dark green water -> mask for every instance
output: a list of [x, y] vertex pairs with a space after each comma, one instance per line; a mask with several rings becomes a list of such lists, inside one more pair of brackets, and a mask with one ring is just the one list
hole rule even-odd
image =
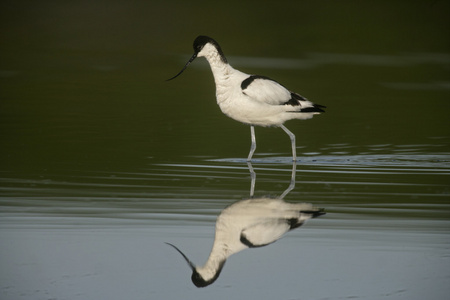
[[[0, 239], [0, 294], [2, 299], [339, 299], [352, 298], [445, 299], [450, 291], [450, 195], [450, 74], [449, 3], [444, 1], [350, 2], [241, 1], [221, 2], [156, 1], [140, 2], [116, 1], [2, 1], [0, 8]], [[250, 129], [222, 115], [215, 101], [214, 81], [205, 60], [197, 59], [182, 76], [171, 82], [164, 81], [177, 73], [192, 54], [192, 42], [199, 33], [209, 35], [218, 40], [233, 67], [248, 73], [270, 76], [317, 103], [327, 105], [327, 112], [308, 121], [288, 121], [286, 125], [297, 137], [296, 187], [284, 198], [288, 202], [309, 202], [326, 209], [327, 215], [314, 220], [270, 246], [254, 250], [248, 250], [231, 257], [217, 282], [205, 289], [198, 289], [191, 284], [189, 271], [181, 257], [163, 242], [171, 242], [181, 247], [199, 265], [205, 261], [213, 243], [215, 218], [223, 208], [250, 195], [250, 174], [245, 160], [250, 146]], [[292, 167], [289, 139], [280, 128], [256, 128], [257, 148], [253, 163], [256, 173], [255, 196], [280, 195], [289, 185]]]

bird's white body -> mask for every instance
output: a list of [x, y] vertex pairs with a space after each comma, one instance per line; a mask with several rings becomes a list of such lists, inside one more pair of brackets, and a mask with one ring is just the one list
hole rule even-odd
[[227, 258], [233, 254], [248, 248], [265, 246], [274, 242], [280, 238], [287, 232], [302, 225], [305, 221], [322, 213], [310, 204], [306, 203], [288, 203], [281, 199], [263, 198], [244, 200], [240, 201], [224, 209], [217, 219], [216, 224], [215, 237], [212, 249], [207, 262], [201, 267], [195, 268], [206, 282], [214, 278], [220, 270]]
[[251, 138], [252, 142], [250, 151], [247, 160], [250, 161], [256, 148], [256, 142], [254, 126], [277, 126], [282, 128], [289, 136], [291, 140], [293, 161], [296, 161], [296, 156], [295, 135], [286, 128], [283, 124], [285, 121], [293, 119], [308, 119], [319, 113], [324, 112], [325, 106], [315, 104], [298, 94], [290, 91], [277, 82], [264, 76], [246, 74], [231, 67], [228, 63], [218, 43], [210, 37], [204, 36], [198, 36], [194, 42], [194, 54], [181, 71], [169, 80], [173, 79], [180, 75], [196, 57], [205, 57], [209, 63], [212, 70], [215, 82], [217, 103], [224, 114], [237, 121], [247, 124], [251, 126]]
[[305, 108], [314, 106], [314, 104], [307, 100], [303, 100], [301, 106], [283, 105], [291, 99], [291, 92], [275, 81], [265, 78], [259, 78], [252, 81], [248, 87], [242, 89], [242, 82], [252, 76], [235, 69], [229, 64], [223, 61], [221, 55], [212, 44], [206, 44], [197, 56], [206, 58], [211, 68], [215, 81], [217, 102], [222, 112], [226, 115], [235, 120], [249, 125], [266, 126], [280, 126], [286, 121], [292, 119], [309, 119], [320, 112], [302, 113], [295, 113]]

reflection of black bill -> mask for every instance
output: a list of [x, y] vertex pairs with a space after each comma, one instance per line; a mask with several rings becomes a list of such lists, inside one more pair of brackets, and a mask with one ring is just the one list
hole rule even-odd
[[166, 80], [166, 81], [170, 81], [170, 80], [174, 79], [180, 75], [188, 66], [197, 56], [197, 53], [194, 53], [194, 54], [189, 60], [179, 73], [174, 76], [173, 77]]
[[171, 246], [175, 249], [181, 254], [188, 264], [193, 271], [195, 269], [195, 265], [190, 261], [184, 253], [175, 246], [172, 244], [166, 242], [166, 244], [170, 245]]

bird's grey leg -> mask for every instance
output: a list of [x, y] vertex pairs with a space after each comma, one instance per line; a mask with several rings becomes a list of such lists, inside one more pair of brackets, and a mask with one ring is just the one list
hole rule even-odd
[[251, 159], [256, 148], [256, 140], [254, 126], [252, 125], [250, 126], [251, 132], [251, 146], [250, 151], [248, 156], [247, 161], [251, 161]]
[[292, 157], [294, 162], [297, 161], [296, 154], [296, 144], [295, 135], [290, 131], [283, 125], [279, 126], [288, 134], [291, 140], [292, 148]]
[[296, 163], [294, 160], [292, 168], [291, 179], [289, 187], [284, 191], [282, 195], [277, 198], [281, 199], [285, 199], [283, 198], [291, 191], [295, 188], [296, 178]]
[[252, 166], [251, 162], [247, 162], [248, 167], [250, 172], [251, 178], [250, 199], [254, 197], [254, 193], [256, 178], [256, 174]]

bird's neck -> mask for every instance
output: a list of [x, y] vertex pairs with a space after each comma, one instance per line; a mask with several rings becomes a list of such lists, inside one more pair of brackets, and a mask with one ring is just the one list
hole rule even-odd
[[226, 261], [226, 258], [220, 257], [214, 257], [212, 260], [211, 257], [210, 257], [203, 267], [197, 267], [197, 271], [202, 277], [204, 279], [207, 281], [212, 279], [216, 277], [218, 277], [218, 275], [221, 271]]
[[202, 267], [198, 267], [197, 270], [202, 276], [206, 280], [216, 277], [218, 273], [222, 270], [223, 265], [230, 254], [228, 249], [223, 244], [222, 247], [217, 247], [217, 245], [214, 245], [209, 257], [206, 263]]
[[226, 62], [222, 59], [221, 55], [216, 51], [211, 53], [210, 54], [210, 55], [205, 56], [211, 68], [214, 78], [217, 87], [218, 87], [229, 81], [231, 75], [234, 69]]

